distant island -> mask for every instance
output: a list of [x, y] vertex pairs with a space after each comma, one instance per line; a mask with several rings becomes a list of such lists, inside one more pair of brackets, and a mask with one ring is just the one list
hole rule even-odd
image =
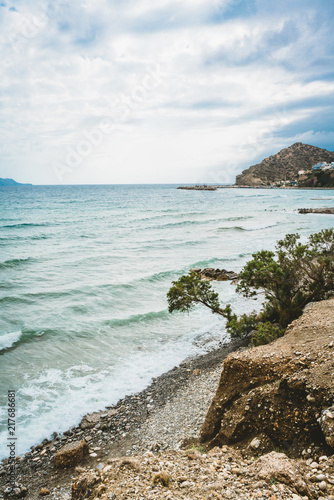
[[265, 159], [260, 163], [253, 165], [236, 176], [236, 185], [258, 187], [265, 186], [280, 187], [286, 185], [304, 187], [334, 187], [334, 152], [298, 142]]
[[30, 186], [33, 184], [25, 184], [19, 183], [12, 179], [8, 178], [0, 178], [0, 185], [1, 187], [16, 186]]

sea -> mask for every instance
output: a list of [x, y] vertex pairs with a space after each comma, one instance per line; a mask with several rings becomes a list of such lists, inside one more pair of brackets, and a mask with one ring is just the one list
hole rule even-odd
[[[156, 377], [177, 365], [187, 357], [208, 351], [229, 340], [224, 319], [202, 306], [195, 307], [190, 313], [168, 313], [166, 295], [173, 282], [192, 268], [214, 267], [239, 272], [255, 250], [274, 249], [276, 241], [288, 233], [300, 233], [303, 242], [311, 233], [333, 226], [333, 216], [316, 214], [302, 215], [297, 212], [298, 208], [333, 206], [334, 191], [274, 189], [220, 189], [216, 191], [196, 191], [178, 190], [175, 185], [84, 185], [79, 186], [17, 186], [0, 188], [0, 458], [7, 457], [8, 423], [7, 395], [9, 390], [16, 392], [15, 422], [18, 454], [23, 454], [54, 432], [62, 432], [79, 423], [83, 415], [117, 403], [121, 398], [144, 389]], [[212, 282], [223, 304], [230, 303], [237, 313], [259, 310], [261, 302], [238, 295], [230, 282]]]

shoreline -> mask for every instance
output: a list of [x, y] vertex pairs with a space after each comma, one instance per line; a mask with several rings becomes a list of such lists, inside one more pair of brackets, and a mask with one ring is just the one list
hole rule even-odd
[[[83, 463], [84, 466], [95, 467], [113, 457], [131, 455], [139, 452], [164, 450], [179, 447], [186, 441], [196, 441], [199, 437], [199, 431], [217, 388], [224, 359], [230, 353], [247, 347], [247, 340], [233, 340], [206, 353], [189, 357], [169, 371], [153, 379], [150, 385], [140, 392], [123, 398], [116, 404], [101, 411], [85, 415], [79, 424], [58, 435], [54, 433], [51, 440], [46, 439], [39, 444], [31, 447], [30, 451], [17, 459], [17, 483], [22, 487], [28, 489], [29, 494], [28, 498], [38, 498], [41, 488], [48, 488], [51, 492], [49, 499], [68, 499], [71, 485], [72, 469], [58, 470], [54, 467], [53, 458], [59, 449], [69, 443], [85, 440], [89, 447], [89, 455]], [[183, 408], [183, 422], [179, 421], [179, 412], [171, 418], [170, 406], [176, 398], [180, 407], [184, 402], [184, 393], [189, 390], [194, 398], [194, 387], [198, 399], [196, 407], [191, 406], [188, 413], [187, 404]], [[7, 487], [9, 466], [8, 459], [3, 459], [0, 468], [0, 492]], [[178, 428], [176, 433], [175, 428], [168, 430], [168, 423], [173, 427], [173, 417]], [[162, 412], [167, 412], [167, 417], [161, 418]], [[0, 493], [0, 498], [5, 497]], [[202, 389], [198, 390], [199, 385]]]

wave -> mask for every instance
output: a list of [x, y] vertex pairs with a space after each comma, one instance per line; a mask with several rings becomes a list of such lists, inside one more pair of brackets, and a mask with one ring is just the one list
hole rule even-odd
[[247, 228], [240, 226], [230, 226], [222, 227], [218, 228], [218, 231], [228, 231], [232, 230], [235, 231], [256, 231], [264, 229], [272, 228], [277, 226], [276, 222], [275, 224], [263, 225], [259, 225], [255, 227], [251, 227]]
[[230, 217], [223, 220], [230, 221], [245, 220], [255, 218], [252, 216], [233, 216], [235, 217]]
[[151, 230], [162, 229], [166, 228], [183, 226], [190, 225], [202, 225], [211, 223], [216, 222], [223, 222], [221, 221], [225, 218], [220, 217], [222, 218], [214, 219], [192, 220], [186, 220], [174, 222], [170, 222], [165, 224], [151, 226], [147, 226], [140, 229], [147, 229]]
[[233, 230], [236, 231], [244, 231], [248, 230], [240, 226], [227, 226], [225, 227], [219, 227], [218, 230], [221, 231]]
[[50, 223], [19, 223], [17, 224], [11, 224], [0, 226], [3, 228], [16, 228], [33, 227], [47, 227], [51, 225]]
[[157, 319], [163, 319], [169, 316], [168, 310], [155, 311], [152, 311], [148, 313], [132, 315], [126, 318], [105, 320], [103, 324], [106, 326], [116, 327], [125, 326], [129, 324], [138, 323], [148, 322], [153, 321]]
[[20, 331], [10, 332], [6, 334], [1, 335], [0, 338], [0, 352], [7, 349], [11, 347], [20, 340], [22, 333], [21, 329]]
[[27, 239], [36, 240], [40, 240], [47, 239], [51, 237], [51, 235], [41, 234], [43, 235], [38, 235], [28, 236]]
[[33, 261], [34, 259], [30, 257], [22, 259], [10, 259], [3, 262], [0, 262], [0, 269], [7, 268], [13, 268], [17, 266], [20, 266], [21, 264]]

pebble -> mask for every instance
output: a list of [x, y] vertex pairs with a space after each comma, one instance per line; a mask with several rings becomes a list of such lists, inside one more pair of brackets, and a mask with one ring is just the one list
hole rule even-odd
[[327, 485], [325, 481], [321, 481], [318, 486], [321, 491], [325, 491], [327, 489]]

